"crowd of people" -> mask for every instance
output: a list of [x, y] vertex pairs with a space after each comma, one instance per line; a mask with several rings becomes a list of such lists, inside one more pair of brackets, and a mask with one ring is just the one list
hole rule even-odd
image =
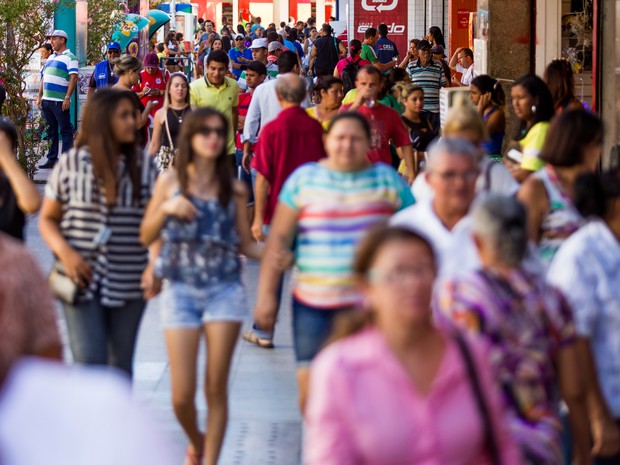
[[[604, 123], [576, 100], [571, 66], [558, 59], [549, 64], [544, 78], [526, 74], [509, 86], [510, 105], [518, 126], [516, 135], [507, 134], [506, 88], [492, 76], [474, 74], [472, 50], [458, 47], [448, 63], [442, 31], [432, 26], [426, 39], [413, 39], [403, 58], [383, 25], [365, 30], [365, 41], [336, 39], [329, 23], [316, 30], [313, 21], [263, 28], [259, 17], [233, 32], [226, 22], [217, 34], [213, 21], [205, 21], [197, 35], [203, 66], [192, 81], [184, 72], [164, 70], [155, 51], [141, 60], [128, 55], [99, 66], [76, 142], [63, 133], [63, 156], [51, 151], [45, 167], [52, 167], [38, 221], [42, 237], [56, 257], [48, 287], [62, 303], [74, 362], [117, 367], [131, 378], [137, 332], [147, 301], [160, 294], [161, 318], [169, 355], [174, 411], [189, 441], [184, 465], [217, 464], [228, 422], [227, 387], [233, 353], [239, 337], [262, 348], [273, 348], [278, 313], [283, 305], [285, 270], [295, 268], [291, 305], [300, 408], [305, 424], [303, 455], [307, 465], [426, 463], [461, 464], [618, 464], [620, 454], [620, 171], [600, 172]], [[24, 309], [36, 316], [22, 322], [21, 345], [0, 353], [0, 384], [22, 355], [59, 357], [57, 329], [50, 327], [51, 293], [19, 302], [25, 282], [0, 280], [0, 322]], [[39, 195], [15, 162], [16, 131], [5, 119], [0, 124], [0, 229], [22, 240], [25, 214], [39, 210]], [[72, 60], [63, 30], [53, 32], [53, 54], [43, 75], [42, 105], [57, 118], [72, 93]], [[205, 393], [208, 409], [205, 434], [201, 429], [195, 403], [198, 346], [204, 337], [207, 347]], [[242, 281], [243, 257], [261, 262], [252, 325], [242, 332], [250, 301]], [[439, 94], [447, 86], [468, 87], [469, 93], [455, 103], [440, 128]], [[183, 53], [177, 36], [163, 46], [167, 56]], [[0, 236], [0, 263], [6, 243], [19, 250], [13, 240]], [[109, 44], [107, 54], [117, 56], [118, 44]], [[57, 143], [59, 125], [49, 127]]]

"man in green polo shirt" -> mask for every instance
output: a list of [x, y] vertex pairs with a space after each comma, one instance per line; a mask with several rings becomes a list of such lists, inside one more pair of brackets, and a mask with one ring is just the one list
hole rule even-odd
[[378, 39], [378, 34], [376, 28], [370, 27], [365, 32], [365, 39], [362, 45], [362, 49], [360, 55], [360, 59], [368, 61], [383, 72], [385, 72], [390, 69], [396, 66], [398, 63], [391, 61], [384, 64], [379, 61], [375, 51], [374, 47]]
[[205, 77], [194, 81], [190, 86], [190, 104], [199, 107], [210, 107], [222, 113], [228, 120], [229, 124], [227, 146], [227, 151], [230, 156], [231, 162], [236, 168], [235, 157], [235, 147], [234, 130], [238, 124], [238, 101], [239, 89], [235, 80], [226, 76], [228, 72], [229, 62], [229, 56], [222, 50], [216, 50], [209, 54], [207, 60]]

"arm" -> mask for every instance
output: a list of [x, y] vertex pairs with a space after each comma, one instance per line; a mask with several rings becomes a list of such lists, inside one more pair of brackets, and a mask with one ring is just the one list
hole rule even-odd
[[255, 187], [255, 207], [254, 218], [251, 229], [252, 235], [256, 241], [264, 241], [263, 227], [264, 221], [264, 212], [268, 194], [270, 188], [270, 184], [260, 172], [257, 172]]
[[373, 65], [383, 72], [384, 71], [388, 70], [396, 66], [396, 62], [392, 61], [389, 62], [384, 64], [377, 60], [377, 61], [373, 63]]
[[313, 73], [314, 61], [316, 60], [317, 54], [317, 50], [315, 44], [314, 46], [314, 43], [312, 48], [309, 62], [308, 75], [312, 75]]
[[413, 158], [413, 150], [410, 144], [397, 148], [397, 152], [400, 158], [405, 160], [405, 162], [408, 172], [408, 177], [407, 181], [410, 186], [413, 182], [416, 175]]
[[569, 420], [573, 445], [573, 464], [590, 464], [592, 460], [590, 453], [590, 435], [586, 404], [586, 387], [583, 378], [583, 374], [580, 370], [578, 350], [576, 342], [571, 344], [567, 344], [560, 348], [556, 361], [558, 382], [561, 394], [569, 409]]
[[240, 181], [235, 181], [234, 192], [234, 198], [236, 205], [236, 225], [237, 231], [240, 237], [240, 253], [251, 259], [260, 260], [262, 256], [262, 250], [253, 239], [250, 232], [247, 210], [248, 194], [245, 185]]
[[36, 103], [37, 108], [41, 109], [42, 107], [42, 101], [43, 91], [44, 81], [43, 76], [40, 82], [39, 90], [37, 98]]
[[521, 187], [517, 195], [517, 199], [523, 204], [527, 212], [528, 222], [528, 232], [529, 238], [533, 243], [538, 244], [540, 240], [541, 232], [541, 227], [544, 215], [549, 207], [549, 200], [545, 189], [541, 182], [535, 178], [528, 178]]
[[333, 76], [337, 78], [340, 78], [340, 73], [338, 69], [338, 68], [337, 64], [336, 67], [334, 69]]
[[608, 456], [617, 454], [620, 450], [620, 430], [616, 424], [612, 415], [603, 396], [595, 368], [596, 364], [594, 358], [588, 338], [582, 337], [577, 338], [577, 350], [580, 358], [579, 365], [583, 380], [586, 383], [587, 403], [590, 422], [591, 433], [594, 443], [592, 451], [592, 455]]
[[237, 128], [239, 124], [239, 115], [238, 106], [234, 106], [232, 109], [232, 126], [233, 128]]
[[494, 112], [489, 118], [486, 123], [489, 134], [490, 135], [500, 132], [504, 132], [506, 128], [506, 118], [503, 110], [499, 109]]
[[19, 209], [24, 213], [34, 213], [38, 211], [41, 205], [41, 199], [37, 189], [24, 172], [18, 162], [12, 149], [11, 144], [5, 132], [0, 132], [0, 171], [3, 171], [6, 175], [13, 191], [14, 191]]
[[78, 78], [77, 72], [76, 74], [71, 74], [68, 88], [66, 96], [62, 103], [62, 109], [63, 111], [67, 111], [70, 107], [71, 99], [71, 97], [76, 87]]
[[148, 154], [153, 157], [157, 155], [161, 145], [162, 136], [163, 132], [164, 116], [163, 109], [161, 109], [156, 112], [154, 125], [151, 140], [148, 149]]
[[278, 303], [277, 292], [279, 284], [283, 271], [279, 261], [274, 259], [268, 259], [272, 257], [278, 257], [286, 255], [290, 250], [297, 228], [298, 212], [287, 205], [280, 202], [277, 207], [274, 219], [271, 226], [260, 268], [258, 292], [254, 316], [258, 327], [265, 330], [272, 330], [275, 324]]
[[458, 60], [458, 56], [459, 52], [464, 48], [461, 47], [459, 48], [457, 48], [453, 54], [449, 62], [449, 67], [452, 69], [456, 69]]
[[256, 90], [250, 103], [244, 125], [244, 129], [242, 137], [244, 144], [244, 153], [249, 153], [250, 144], [256, 143], [260, 124], [261, 111], [258, 100], [261, 95], [261, 85]]

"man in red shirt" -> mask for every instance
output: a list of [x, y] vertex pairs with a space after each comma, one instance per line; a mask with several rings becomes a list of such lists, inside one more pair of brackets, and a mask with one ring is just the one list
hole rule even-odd
[[140, 81], [131, 89], [136, 92], [142, 103], [145, 107], [149, 101], [156, 103], [151, 110], [150, 115], [153, 121], [156, 112], [163, 107], [165, 96], [166, 85], [170, 77], [170, 72], [162, 70], [159, 66], [159, 58], [155, 52], [151, 52], [146, 55], [144, 61], [144, 69], [140, 73]]
[[397, 112], [388, 106], [379, 103], [378, 96], [381, 90], [382, 82], [381, 71], [373, 65], [368, 65], [363, 67], [358, 71], [355, 84], [358, 91], [356, 100], [351, 104], [342, 106], [339, 112], [354, 111], [364, 116], [369, 122], [372, 130], [371, 139], [371, 149], [367, 155], [368, 160], [374, 163], [381, 162], [391, 165], [390, 140], [396, 148], [400, 157], [405, 160], [409, 175], [408, 182], [412, 183], [414, 178], [412, 146], [408, 131]]
[[267, 70], [265, 65], [258, 61], [254, 61], [242, 66], [246, 74], [246, 82], [248, 87], [248, 91], [239, 95], [239, 102], [238, 106], [239, 116], [236, 137], [235, 141], [236, 145], [236, 161], [238, 178], [244, 182], [248, 188], [249, 192], [249, 200], [248, 205], [250, 208], [250, 221], [252, 221], [252, 213], [254, 201], [252, 176], [251, 176], [249, 167], [242, 166], [244, 144], [241, 140], [241, 136], [244, 128], [245, 118], [247, 114], [254, 90], [257, 86], [263, 83], [266, 77]]
[[268, 226], [274, 213], [280, 191], [285, 181], [296, 168], [305, 163], [318, 161], [326, 156], [323, 143], [323, 130], [321, 125], [300, 107], [306, 96], [305, 82], [298, 76], [292, 74], [278, 78], [276, 85], [276, 94], [282, 110], [275, 119], [264, 127], [256, 144], [252, 166], [257, 172], [255, 188], [255, 216], [252, 225], [252, 234], [256, 240], [263, 241], [265, 237], [263, 226]]

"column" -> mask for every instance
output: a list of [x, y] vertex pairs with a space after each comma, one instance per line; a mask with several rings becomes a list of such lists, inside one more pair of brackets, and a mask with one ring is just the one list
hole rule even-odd
[[329, 18], [325, 18], [325, 0], [316, 0], [316, 25], [319, 30], [323, 24], [326, 23]]
[[542, 76], [546, 66], [549, 62], [561, 56], [561, 24], [562, 0], [536, 0], [536, 43], [535, 68], [536, 74]]

